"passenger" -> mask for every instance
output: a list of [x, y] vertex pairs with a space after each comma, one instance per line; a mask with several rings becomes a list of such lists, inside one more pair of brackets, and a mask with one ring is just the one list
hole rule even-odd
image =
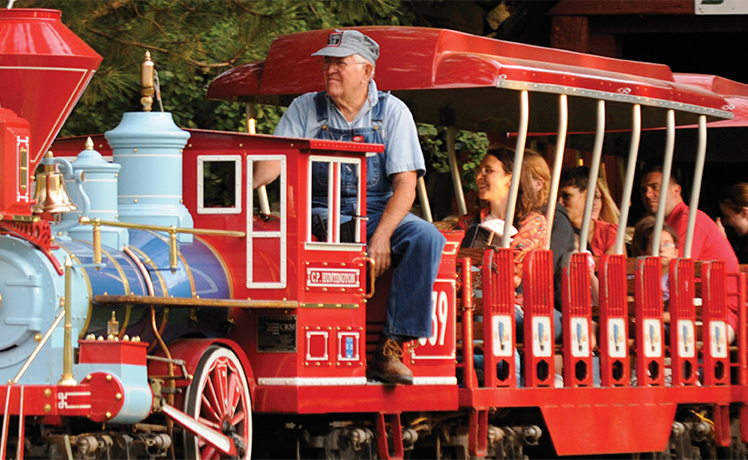
[[[367, 368], [367, 377], [389, 383], [413, 384], [412, 372], [401, 362], [403, 342], [432, 336], [431, 295], [446, 239], [433, 225], [409, 213], [415, 199], [417, 178], [425, 174], [425, 165], [413, 117], [403, 102], [388, 93], [378, 91], [374, 80], [375, 64], [379, 55], [379, 45], [369, 37], [355, 30], [335, 30], [329, 37], [328, 44], [312, 55], [321, 57], [320, 64], [325, 84], [325, 91], [305, 94], [294, 100], [279, 122], [275, 132], [277, 136], [355, 141], [385, 144], [385, 152], [367, 159], [367, 243], [369, 256], [375, 261], [376, 277], [380, 276], [391, 266], [395, 266], [387, 307], [387, 320], [372, 361]], [[279, 175], [279, 162], [259, 163], [254, 173], [255, 186], [264, 185]], [[315, 182], [312, 199], [315, 206], [325, 206], [327, 202], [326, 178]], [[342, 196], [341, 201], [341, 214], [355, 215], [355, 197]], [[316, 177], [327, 178], [327, 172], [316, 168], [326, 166], [318, 163], [313, 172]], [[354, 172], [343, 173], [343, 181], [355, 181]]]
[[591, 214], [592, 219], [610, 223], [617, 227], [619, 222], [620, 215], [620, 211], [613, 198], [606, 183], [602, 178], [598, 178], [597, 183], [597, 188]]
[[[704, 212], [697, 210], [691, 257], [695, 260], [724, 260], [727, 274], [737, 274], [739, 269], [736, 256], [725, 236], [711, 219]], [[676, 232], [680, 241], [685, 241], [688, 222], [689, 208], [683, 201], [681, 195], [681, 187], [676, 177], [672, 175], [670, 179], [665, 206], [665, 220]], [[646, 171], [641, 180], [641, 193], [645, 208], [650, 215], [655, 215], [658, 210], [662, 179], [662, 168], [658, 166], [653, 166]], [[727, 296], [728, 310], [728, 337], [730, 342], [734, 341], [737, 324], [737, 296]], [[728, 276], [727, 283], [728, 292], [737, 292], [737, 281], [734, 276]], [[683, 258], [684, 250], [684, 244], [679, 249], [679, 256]]]
[[[571, 255], [575, 250], [574, 231], [565, 208], [559, 203], [555, 203], [555, 209], [550, 240], [550, 248], [553, 253], [554, 281], [554, 306], [556, 310], [555, 315], [555, 334], [557, 342], [561, 337], [562, 285], [563, 275], [563, 267], [567, 265]], [[540, 154], [527, 149], [523, 157], [523, 170], [529, 174], [532, 185], [538, 190], [540, 203], [542, 204], [541, 213], [546, 216], [548, 205], [551, 181], [551, 174], [547, 162]]]
[[[507, 226], [505, 220], [509, 199], [509, 192], [512, 176], [515, 152], [507, 148], [490, 149], [481, 161], [476, 177], [479, 198], [484, 203], [479, 212], [462, 216], [458, 222], [458, 227], [466, 231], [461, 247], [501, 247], [502, 236], [505, 231], [511, 235], [510, 248], [516, 249], [514, 260], [514, 285], [517, 290], [515, 313], [518, 336], [522, 336], [523, 314], [521, 288], [523, 276], [523, 262], [527, 253], [532, 250], [546, 248], [548, 241], [548, 230], [546, 218], [540, 213], [542, 184], [533, 181], [528, 168], [522, 168], [514, 219], [511, 225]], [[560, 311], [555, 322], [560, 325]], [[560, 335], [560, 326], [555, 333]]]
[[[667, 224], [664, 223], [660, 239], [659, 255], [662, 264], [661, 279], [662, 293], [664, 302], [668, 302], [670, 297], [669, 288], [669, 268], [671, 261], [678, 257], [678, 250], [679, 238], [677, 232]], [[645, 216], [635, 226], [632, 242], [632, 248], [634, 257], [646, 256], [654, 253], [652, 245], [655, 227], [655, 216]], [[669, 312], [665, 312], [666, 322], [669, 321]]]
[[[588, 186], [589, 168], [582, 166], [567, 170], [562, 173], [560, 184], [559, 200], [567, 210], [576, 234], [576, 247], [579, 247], [580, 238], [578, 234], [581, 230], [585, 207]], [[587, 250], [595, 256], [600, 256], [606, 253], [610, 254], [614, 252], [617, 230], [617, 225], [599, 220], [593, 218], [590, 223], [588, 237], [588, 248], [578, 248], [583, 251]], [[596, 186], [596, 197], [601, 193]]]
[[[716, 218], [717, 225], [720, 229], [728, 238], [740, 264], [748, 264], [748, 183], [737, 183], [727, 189], [724, 193], [719, 204], [724, 219]], [[732, 228], [735, 235], [727, 235], [724, 226]]]

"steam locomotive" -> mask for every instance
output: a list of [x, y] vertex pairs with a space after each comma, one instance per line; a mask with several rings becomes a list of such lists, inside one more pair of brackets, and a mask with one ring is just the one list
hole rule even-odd
[[[1, 456], [9, 458], [437, 458], [510, 458], [637, 453], [694, 457], [728, 449], [733, 456], [745, 456], [748, 374], [744, 275], [725, 273], [722, 262], [677, 261], [672, 305], [679, 305], [669, 348], [664, 341], [658, 258], [636, 260], [634, 300], [626, 282], [627, 260], [622, 253], [601, 258], [600, 350], [590, 347], [592, 313], [586, 257], [573, 257], [565, 273], [564, 345], [553, 346], [551, 251], [535, 251], [525, 259], [525, 344], [515, 343], [512, 251], [459, 252], [462, 232], [449, 232], [432, 298], [433, 337], [409, 344], [404, 361], [414, 372], [413, 386], [387, 385], [365, 379], [366, 359], [383, 325], [388, 276], [375, 280], [366, 249], [365, 219], [359, 219], [351, 243], [341, 238], [338, 188], [331, 187], [328, 239], [320, 239], [311, 232], [311, 171], [316, 162], [328, 165], [331, 185], [339, 182], [342, 166], [366, 176], [366, 156], [381, 152], [384, 146], [178, 128], [169, 113], [151, 110], [157, 94], [148, 57], [143, 71], [143, 112], [125, 113], [120, 125], [102, 135], [56, 141], [51, 155], [48, 148], [102, 59], [62, 24], [57, 10], [0, 10], [0, 46], [0, 175], [0, 372]], [[383, 54], [376, 81], [408, 102], [418, 120], [480, 130], [498, 127], [517, 132], [517, 151], [523, 152], [528, 130], [562, 133], [630, 129], [628, 112], [646, 128], [683, 124], [733, 118], [728, 102], [716, 92], [678, 83], [664, 66], [622, 61], [502, 42], [439, 29], [361, 28], [382, 44]], [[213, 81], [208, 97], [285, 104], [297, 93], [320, 89], [310, 54], [328, 32], [318, 31], [277, 38], [265, 61], [235, 68]], [[282, 174], [266, 193], [252, 186], [253, 163], [279, 160]], [[726, 342], [726, 296], [739, 296], [740, 331], [734, 348]], [[546, 108], [557, 104], [578, 114], [562, 125]], [[554, 387], [556, 354], [564, 360], [564, 387]], [[358, 207], [365, 216], [366, 182], [358, 180]], [[738, 293], [726, 290], [727, 276], [739, 277]], [[482, 276], [482, 298], [472, 289], [476, 272]], [[600, 385], [592, 377], [596, 352], [600, 362]], [[640, 371], [637, 384], [631, 384], [632, 360]], [[693, 298], [704, 299], [698, 317]], [[522, 369], [516, 369], [515, 354], [523, 355]]]

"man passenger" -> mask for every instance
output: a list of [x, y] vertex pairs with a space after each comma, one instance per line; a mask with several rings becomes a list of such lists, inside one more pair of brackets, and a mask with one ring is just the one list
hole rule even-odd
[[[739, 270], [738, 262], [730, 243], [711, 218], [701, 210], [697, 210], [693, 239], [691, 259], [704, 261], [721, 260], [725, 262], [725, 266], [727, 274], [737, 274]], [[681, 242], [685, 242], [688, 223], [689, 208], [684, 202], [681, 195], [681, 187], [676, 177], [670, 177], [665, 206], [665, 222], [676, 231]], [[662, 168], [658, 166], [652, 166], [641, 180], [641, 195], [645, 207], [649, 215], [656, 215], [658, 209], [662, 180]], [[736, 296], [727, 296], [728, 313], [728, 343], [734, 340], [737, 327], [737, 301]], [[732, 276], [728, 276], [727, 283], [728, 292], [737, 292], [737, 280]], [[684, 253], [685, 243], [679, 247], [679, 257], [683, 257]]]
[[[379, 56], [379, 45], [371, 38], [355, 30], [335, 30], [329, 37], [328, 44], [312, 55], [319, 56], [326, 91], [305, 94], [294, 100], [278, 124], [274, 135], [289, 137], [326, 139], [385, 144], [385, 152], [367, 158], [367, 243], [369, 256], [375, 261], [376, 277], [380, 276], [391, 266], [395, 267], [387, 307], [387, 320], [372, 362], [367, 367], [367, 377], [390, 383], [413, 384], [412, 373], [401, 361], [403, 342], [432, 336], [431, 294], [446, 240], [435, 226], [409, 213], [415, 199], [417, 178], [425, 174], [425, 164], [412, 114], [403, 102], [388, 93], [378, 91], [374, 81], [375, 63]], [[314, 168], [313, 205], [319, 210], [327, 204], [326, 165], [320, 164]], [[255, 186], [265, 185], [279, 175], [278, 162], [258, 163], [253, 178]], [[341, 214], [355, 215], [355, 201], [341, 197]], [[355, 170], [343, 173], [342, 182], [355, 181]]]

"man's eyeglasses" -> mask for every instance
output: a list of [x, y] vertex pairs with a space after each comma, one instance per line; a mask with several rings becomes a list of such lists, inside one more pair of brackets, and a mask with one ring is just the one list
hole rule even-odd
[[328, 71], [331, 66], [334, 71], [344, 71], [348, 66], [355, 65], [360, 65], [367, 64], [367, 62], [358, 62], [360, 61], [353, 62], [349, 62], [342, 59], [323, 58], [318, 61], [320, 68], [324, 71]]

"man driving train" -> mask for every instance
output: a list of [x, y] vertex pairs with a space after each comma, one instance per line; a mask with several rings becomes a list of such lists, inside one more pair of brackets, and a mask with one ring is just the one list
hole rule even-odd
[[[324, 139], [385, 144], [385, 153], [367, 157], [367, 242], [369, 256], [374, 260], [377, 278], [393, 265], [392, 285], [387, 304], [387, 321], [372, 361], [367, 367], [367, 377], [389, 383], [412, 384], [412, 372], [401, 362], [403, 342], [432, 336], [431, 295], [446, 239], [433, 225], [411, 214], [410, 210], [415, 200], [417, 179], [425, 174], [425, 165], [413, 117], [404, 103], [388, 93], [379, 91], [373, 79], [380, 46], [371, 38], [355, 30], [336, 30], [330, 34], [327, 45], [312, 55], [319, 56], [325, 83], [325, 91], [305, 94], [294, 100], [280, 121], [275, 131], [276, 136]], [[313, 212], [326, 220], [327, 186], [326, 165], [320, 164], [314, 166]], [[255, 187], [266, 184], [278, 177], [278, 163], [257, 163], [253, 178]], [[344, 185], [341, 200], [341, 222], [356, 214], [354, 200], [346, 201], [346, 188]], [[342, 182], [356, 182], [355, 171], [343, 172]]]

